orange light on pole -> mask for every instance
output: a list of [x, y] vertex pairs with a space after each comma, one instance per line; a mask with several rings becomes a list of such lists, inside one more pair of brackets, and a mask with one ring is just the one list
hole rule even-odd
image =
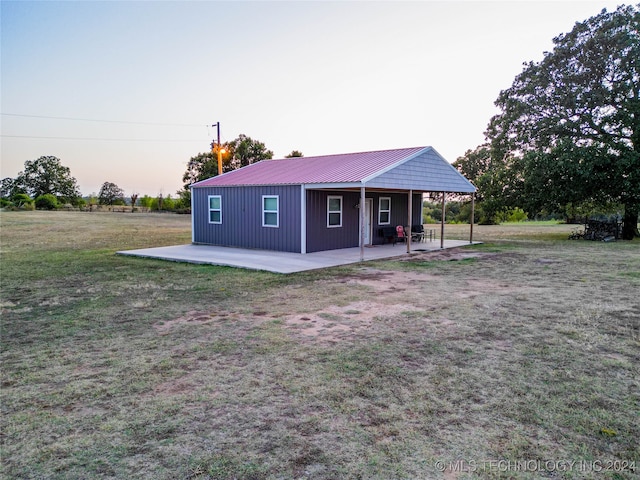
[[223, 148], [218, 144], [217, 152], [218, 168], [218, 175], [222, 175], [222, 154], [226, 153], [226, 150]]

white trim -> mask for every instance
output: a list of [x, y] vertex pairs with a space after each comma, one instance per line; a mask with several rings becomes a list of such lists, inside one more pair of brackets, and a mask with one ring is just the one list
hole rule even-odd
[[[372, 245], [373, 239], [373, 224], [374, 226], [373, 217], [373, 198], [365, 197], [365, 206], [368, 206], [369, 212], [369, 217], [368, 221], [369, 225], [368, 233], [366, 229], [363, 230], [363, 241], [365, 236], [369, 236], [369, 242], [364, 245]], [[366, 219], [366, 214], [367, 208], [365, 208], [365, 214], [363, 218]], [[365, 222], [366, 227], [366, 221]]]
[[[208, 223], [211, 224], [222, 225], [223, 221], [222, 202], [222, 195], [207, 195], [207, 203]], [[211, 209], [211, 198], [219, 198], [220, 208], [218, 209]], [[217, 222], [211, 221], [211, 211], [219, 211], [220, 215], [220, 220]]]
[[[261, 204], [262, 227], [279, 228], [279, 195], [262, 195], [262, 199]], [[264, 202], [266, 198], [276, 198], [276, 210], [265, 210]], [[276, 213], [276, 225], [265, 224], [265, 213]]]
[[356, 188], [360, 188], [362, 185], [360, 181], [355, 181], [353, 182], [327, 183], [307, 184], [307, 189], [311, 190], [330, 189], [335, 189]]
[[193, 188], [190, 187], [190, 197], [191, 217], [192, 243], [195, 243], [195, 220], [194, 199], [194, 195]]
[[[378, 225], [390, 225], [391, 223], [391, 197], [381, 196], [379, 197], [378, 214]], [[388, 210], [383, 210], [381, 204], [382, 200], [388, 200], [389, 206]], [[388, 214], [388, 221], [386, 222], [382, 222], [381, 219], [381, 213], [382, 213], [385, 212]]]
[[301, 230], [300, 234], [301, 242], [301, 254], [306, 254], [306, 244], [307, 240], [306, 235], [307, 222], [306, 211], [306, 186], [301, 184], [301, 198], [300, 202], [301, 214]]
[[[344, 204], [342, 195], [327, 195], [327, 220], [326, 224], [327, 228], [338, 228], [342, 227], [343, 214]], [[333, 211], [330, 210], [330, 204], [332, 199], [340, 199], [340, 208], [339, 212]], [[334, 213], [339, 213], [340, 217], [340, 221], [338, 225], [330, 225], [330, 213], [336, 214]]]

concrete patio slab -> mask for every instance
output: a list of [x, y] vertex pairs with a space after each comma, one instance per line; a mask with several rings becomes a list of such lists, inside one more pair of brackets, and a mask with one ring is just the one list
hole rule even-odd
[[[206, 264], [228, 266], [286, 274], [349, 264], [360, 262], [360, 248], [358, 247], [311, 253], [306, 254], [205, 245], [188, 244], [182, 245], [123, 251], [116, 252], [116, 254], [199, 264]], [[400, 244], [394, 245], [388, 244], [372, 246], [365, 248], [364, 259], [366, 261], [397, 257], [407, 255], [406, 245]], [[412, 244], [412, 253], [441, 250], [439, 241], [425, 242]], [[471, 245], [468, 241], [449, 240], [444, 240], [444, 249]], [[472, 242], [477, 244], [482, 242]]]

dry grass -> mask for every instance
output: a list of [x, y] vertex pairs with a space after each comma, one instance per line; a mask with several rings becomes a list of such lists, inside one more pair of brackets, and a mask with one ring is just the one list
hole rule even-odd
[[[116, 250], [189, 242], [189, 217], [167, 215], [9, 212], [2, 214], [2, 476], [9, 478], [82, 478], [275, 479], [298, 478], [637, 478], [640, 462], [638, 413], [640, 405], [640, 244], [565, 241], [569, 226], [476, 227], [476, 238], [490, 243], [461, 251], [416, 254], [401, 261], [385, 261], [286, 276], [221, 267], [199, 266], [115, 256]], [[496, 462], [583, 462], [566, 471], [516, 471]], [[437, 467], [461, 460], [471, 464], [466, 473]], [[451, 236], [468, 235], [468, 226], [447, 226]], [[622, 466], [635, 461], [635, 472]]]

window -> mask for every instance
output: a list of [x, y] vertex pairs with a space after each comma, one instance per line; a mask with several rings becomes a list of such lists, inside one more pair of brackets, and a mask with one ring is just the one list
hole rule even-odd
[[379, 197], [379, 210], [378, 225], [386, 225], [390, 224], [391, 202], [391, 197]]
[[209, 223], [214, 224], [222, 224], [222, 201], [220, 195], [213, 195], [208, 197]]
[[328, 196], [327, 221], [327, 227], [331, 228], [334, 227], [342, 227], [342, 196]]
[[262, 196], [262, 227], [279, 227], [279, 196]]

